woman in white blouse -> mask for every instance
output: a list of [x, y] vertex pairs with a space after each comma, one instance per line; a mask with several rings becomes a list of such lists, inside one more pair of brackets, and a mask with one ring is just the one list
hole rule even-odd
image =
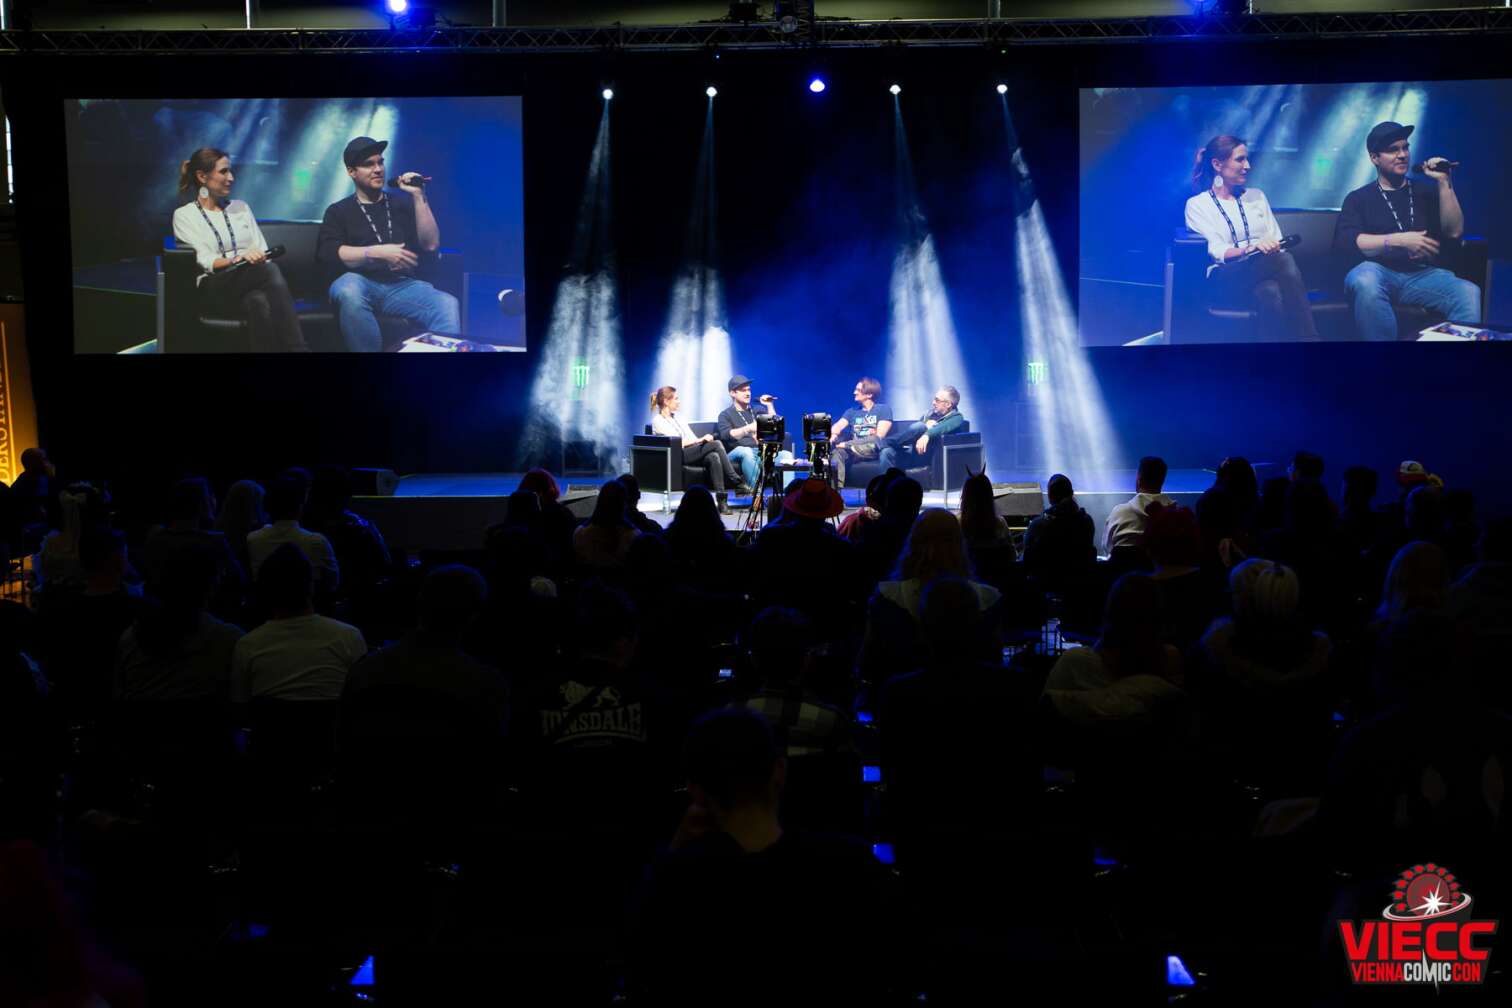
[[1314, 340], [1318, 338], [1303, 279], [1292, 255], [1279, 247], [1283, 234], [1264, 193], [1246, 185], [1251, 168], [1246, 142], [1232, 135], [1219, 135], [1197, 152], [1192, 175], [1194, 194], [1185, 204], [1185, 226], [1204, 237], [1212, 261], [1207, 273], [1216, 303], [1252, 307], [1258, 311], [1261, 338], [1281, 341]]
[[725, 492], [727, 487], [740, 492], [748, 492], [749, 488], [731, 462], [722, 443], [712, 434], [697, 436], [677, 414], [681, 404], [676, 388], [664, 385], [651, 394], [650, 403], [653, 416], [652, 425], [653, 432], [659, 435], [679, 438], [683, 451], [683, 465], [695, 467], [703, 467], [707, 473], [709, 489], [713, 490], [722, 512], [729, 512]]
[[206, 314], [248, 317], [254, 348], [263, 351], [308, 351], [292, 299], [280, 267], [267, 259], [268, 245], [247, 203], [229, 198], [235, 180], [227, 153], [213, 148], [200, 148], [182, 163], [178, 185], [181, 198], [188, 199], [172, 215], [175, 240], [194, 249], [201, 274], [197, 280], [201, 311]]

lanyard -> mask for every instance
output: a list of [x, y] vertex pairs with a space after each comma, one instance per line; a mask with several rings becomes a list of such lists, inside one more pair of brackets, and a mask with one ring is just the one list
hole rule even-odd
[[1410, 180], [1406, 180], [1404, 184], [1408, 197], [1409, 221], [1409, 228], [1403, 228], [1397, 210], [1389, 198], [1385, 189], [1378, 184], [1378, 190], [1387, 204], [1396, 225], [1398, 231], [1415, 230], [1415, 203]]
[[380, 201], [385, 210], [386, 229], [391, 238], [386, 239], [380, 234], [366, 205], [360, 200], [356, 201], [380, 245], [392, 241], [393, 231], [390, 205], [388, 200], [385, 198]]
[[[217, 229], [202, 206], [196, 200], [195, 204], [205, 222], [215, 236], [219, 258], [228, 258], [225, 254], [225, 246]], [[231, 245], [231, 254], [229, 258], [235, 259], [239, 253], [236, 236], [228, 212], [223, 210], [223, 218], [226, 224]]]
[[[1234, 225], [1215, 194], [1210, 189], [1208, 194], [1223, 217], [1228, 227], [1234, 247], [1239, 247], [1240, 245]], [[1244, 229], [1246, 245], [1251, 241], [1251, 235], [1241, 197], [1236, 196], [1235, 201], [1240, 214]]]

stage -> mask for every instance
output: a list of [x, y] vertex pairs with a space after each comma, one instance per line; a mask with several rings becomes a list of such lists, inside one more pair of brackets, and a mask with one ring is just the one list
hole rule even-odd
[[[391, 549], [403, 551], [480, 549], [484, 529], [505, 519], [509, 495], [518, 489], [523, 473], [417, 474], [401, 477], [393, 495], [354, 497], [351, 508], [377, 525]], [[1135, 476], [1133, 468], [1071, 475], [1077, 498], [1101, 530], [1112, 507], [1132, 496]], [[1028, 484], [1037, 485], [1042, 498], [1045, 473], [1009, 470], [991, 472], [998, 496], [1000, 513], [1018, 517], [1036, 514], [1044, 505]], [[1184, 506], [1194, 507], [1197, 497], [1213, 483], [1211, 469], [1172, 469], [1168, 475], [1164, 490]], [[584, 518], [591, 512], [592, 498], [606, 477], [558, 477], [565, 502]], [[682, 494], [643, 493], [639, 508], [645, 515], [664, 526], [670, 522]], [[731, 497], [732, 514], [723, 519], [732, 531], [745, 525], [750, 497]], [[847, 488], [841, 492], [849, 512], [864, 504], [864, 488]], [[943, 491], [926, 491], [924, 507], [947, 507]], [[1261, 481], [1281, 473], [1277, 465], [1255, 463]], [[959, 490], [951, 490], [948, 505], [954, 512], [959, 510]], [[1002, 489], [1011, 483], [1017, 487], [1011, 497]]]

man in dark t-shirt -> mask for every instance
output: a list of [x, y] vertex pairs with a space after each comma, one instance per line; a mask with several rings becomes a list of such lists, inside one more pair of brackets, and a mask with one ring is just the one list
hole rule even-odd
[[458, 300], [422, 278], [437, 261], [440, 242], [439, 228], [423, 188], [424, 178], [414, 171], [396, 177], [397, 190], [384, 193], [385, 161], [382, 154], [388, 143], [363, 136], [350, 140], [343, 153], [346, 169], [355, 186], [354, 194], [327, 206], [317, 239], [316, 260], [335, 276], [328, 293], [337, 309], [341, 335], [350, 351], [374, 353], [383, 349], [377, 313], [402, 317], [435, 332], [460, 336], [461, 328]]
[[1418, 166], [1428, 182], [1409, 179], [1409, 140], [1415, 127], [1388, 121], [1377, 124], [1367, 136], [1366, 148], [1378, 177], [1346, 196], [1335, 228], [1334, 249], [1359, 260], [1346, 277], [1359, 339], [1390, 342], [1398, 337], [1394, 305], [1407, 304], [1423, 306], [1456, 322], [1476, 324], [1481, 320], [1481, 288], [1460, 278], [1441, 264], [1445, 254], [1459, 244], [1464, 232], [1464, 218], [1445, 158], [1428, 158]]
[[[756, 437], [756, 413], [752, 406], [751, 380], [744, 375], [738, 374], [729, 379], [728, 388], [732, 404], [719, 414], [717, 421], [717, 436], [724, 445], [731, 462], [739, 467], [748, 485], [755, 488], [761, 474], [761, 447]], [[769, 415], [775, 415], [775, 396], [763, 395], [757, 401], [765, 406]], [[775, 461], [780, 464], [793, 461], [793, 454], [785, 449], [778, 452]]]
[[[839, 487], [845, 485], [847, 462], [851, 459], [876, 459], [886, 444], [892, 427], [892, 412], [889, 406], [877, 402], [882, 388], [881, 383], [876, 378], [864, 377], [857, 382], [852, 393], [857, 405], [849, 409], [833, 424], [830, 439], [832, 446], [832, 463]], [[839, 440], [847, 429], [851, 432], [848, 440]]]

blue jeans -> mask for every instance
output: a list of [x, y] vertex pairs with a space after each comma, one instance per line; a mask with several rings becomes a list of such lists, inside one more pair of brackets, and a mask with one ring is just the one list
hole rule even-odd
[[899, 432], [892, 433], [879, 453], [879, 462], [883, 471], [896, 467], [905, 470], [922, 465], [922, 457], [917, 454], [914, 447], [919, 437], [926, 433], [927, 429], [922, 421], [915, 421]]
[[[747, 484], [754, 488], [760, 475], [760, 455], [757, 449], [746, 446], [739, 446], [728, 451], [728, 456], [733, 464], [739, 467]], [[791, 451], [781, 450], [776, 457], [776, 463], [781, 464], [791, 462], [794, 456]]]
[[452, 295], [438, 290], [428, 282], [411, 277], [403, 277], [392, 283], [379, 283], [358, 272], [345, 272], [329, 287], [329, 296], [337, 309], [340, 331], [348, 349], [354, 352], [378, 352], [383, 349], [378, 314], [401, 317], [434, 332], [450, 335], [460, 335], [461, 330], [458, 300]]
[[1481, 290], [1476, 284], [1459, 278], [1446, 268], [1432, 267], [1417, 271], [1399, 271], [1373, 261], [1363, 261], [1346, 275], [1346, 285], [1352, 300], [1357, 333], [1361, 339], [1373, 341], [1395, 341], [1399, 336], [1393, 305], [1398, 303], [1426, 307], [1455, 322], [1480, 323]]

